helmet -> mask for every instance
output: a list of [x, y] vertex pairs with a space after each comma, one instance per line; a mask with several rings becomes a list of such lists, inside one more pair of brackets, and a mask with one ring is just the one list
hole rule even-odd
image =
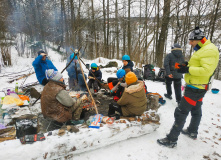
[[[75, 53], [72, 53], [70, 57], [71, 60], [73, 58]], [[78, 59], [77, 54], [74, 59]]]
[[116, 74], [117, 74], [117, 78], [119, 79], [125, 76], [126, 73], [124, 69], [119, 69]]
[[91, 68], [95, 68], [96, 69], [97, 68], [97, 64], [96, 63], [92, 63], [91, 66]]
[[124, 55], [122, 58], [122, 60], [130, 60], [130, 56], [128, 55]]

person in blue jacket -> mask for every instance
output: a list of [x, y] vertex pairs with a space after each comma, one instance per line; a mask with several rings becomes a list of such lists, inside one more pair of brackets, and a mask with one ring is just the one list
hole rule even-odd
[[46, 51], [40, 50], [38, 53], [38, 55], [35, 59], [32, 64], [35, 70], [36, 76], [40, 84], [45, 85], [49, 82], [48, 81], [45, 74], [45, 71], [49, 69], [55, 69], [53, 70], [58, 71], [57, 68], [53, 65], [52, 61], [47, 58], [47, 53], [44, 52]]
[[[78, 52], [77, 48], [75, 51], [75, 53], [73, 53], [69, 56], [67, 60], [67, 64], [74, 58], [74, 59], [71, 63], [67, 68], [66, 71], [68, 72], [69, 80], [68, 78], [69, 84], [69, 89], [72, 90], [77, 91], [81, 90], [82, 91], [86, 91], [86, 85], [84, 81], [82, 73], [80, 68], [80, 64], [79, 64], [77, 55], [75, 55], [75, 58], [74, 55], [74, 54]], [[87, 81], [87, 77], [85, 73], [84, 75]]]
[[96, 63], [92, 63], [91, 66], [91, 70], [89, 70], [88, 79], [89, 79], [88, 83], [88, 87], [91, 88], [92, 88], [92, 84], [93, 85], [94, 93], [98, 92], [98, 83], [99, 83], [98, 81], [102, 82], [101, 81], [102, 77], [102, 73]]
[[121, 68], [124, 69], [126, 72], [127, 73], [130, 71], [134, 72], [133, 71], [133, 67], [134, 65], [132, 61], [131, 60], [129, 55], [125, 55], [122, 57], [123, 65], [125, 65]]

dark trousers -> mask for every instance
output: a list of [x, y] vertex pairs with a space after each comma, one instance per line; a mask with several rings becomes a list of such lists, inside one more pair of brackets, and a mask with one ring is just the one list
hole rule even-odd
[[181, 78], [177, 79], [173, 78], [165, 77], [166, 87], [167, 91], [167, 95], [171, 96], [172, 94], [172, 89], [171, 87], [173, 81], [174, 83], [174, 87], [176, 99], [177, 102], [180, 102], [181, 100]]
[[[202, 99], [204, 96], [206, 92], [206, 90], [202, 89], [194, 89], [186, 86], [184, 96], [182, 97], [180, 105], [175, 109], [174, 118], [175, 116], [175, 121], [170, 132], [167, 136], [169, 140], [173, 141], [177, 141], [181, 131], [186, 121], [187, 115], [188, 117], [189, 112], [191, 112], [191, 120], [188, 129], [189, 132], [194, 133], [198, 133], [198, 128], [201, 120], [202, 112], [201, 107], [202, 103]], [[195, 102], [195, 104], [192, 103]]]
[[122, 113], [121, 106], [116, 103], [118, 102], [113, 102], [109, 104], [108, 116], [110, 116], [114, 114], [119, 114], [120, 116], [124, 115]]
[[45, 77], [42, 81], [42, 85], [44, 85], [44, 86], [50, 81], [46, 78]]
[[[73, 78], [69, 78], [68, 80], [69, 84], [69, 88], [70, 90], [79, 91], [86, 91], [87, 90], [86, 85], [84, 81], [83, 76], [82, 74], [78, 74], [78, 82], [77, 79]], [[87, 80], [87, 77], [85, 73], [84, 75], [86, 80]]]
[[98, 91], [98, 82], [96, 80], [92, 79], [91, 78], [88, 82], [88, 87], [91, 88], [92, 88], [93, 85], [93, 89]]

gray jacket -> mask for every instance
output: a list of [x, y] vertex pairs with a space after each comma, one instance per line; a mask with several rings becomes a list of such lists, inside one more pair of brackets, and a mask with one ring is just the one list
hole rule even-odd
[[183, 77], [182, 73], [178, 73], [176, 69], [175, 68], [175, 63], [177, 62], [181, 64], [184, 62], [184, 58], [182, 54], [182, 49], [180, 48], [175, 48], [171, 50], [171, 53], [170, 53], [165, 57], [164, 62], [164, 67], [166, 71], [166, 76], [170, 75], [171, 74], [172, 74], [174, 79], [176, 79], [183, 78]]

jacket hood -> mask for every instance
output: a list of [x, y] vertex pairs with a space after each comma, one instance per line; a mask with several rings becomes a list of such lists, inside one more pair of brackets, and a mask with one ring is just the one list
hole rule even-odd
[[144, 89], [144, 85], [143, 81], [138, 81], [130, 85], [128, 86], [130, 87], [125, 88], [125, 92], [130, 93], [128, 94], [133, 94], [133, 96], [137, 97], [141, 97], [142, 96], [139, 91], [142, 91], [140, 90]]
[[182, 57], [182, 49], [178, 48], [173, 49], [171, 51], [173, 52], [171, 52], [174, 56], [178, 58]]
[[135, 64], [131, 61], [128, 61], [130, 62], [126, 65], [133, 67], [134, 65]]

